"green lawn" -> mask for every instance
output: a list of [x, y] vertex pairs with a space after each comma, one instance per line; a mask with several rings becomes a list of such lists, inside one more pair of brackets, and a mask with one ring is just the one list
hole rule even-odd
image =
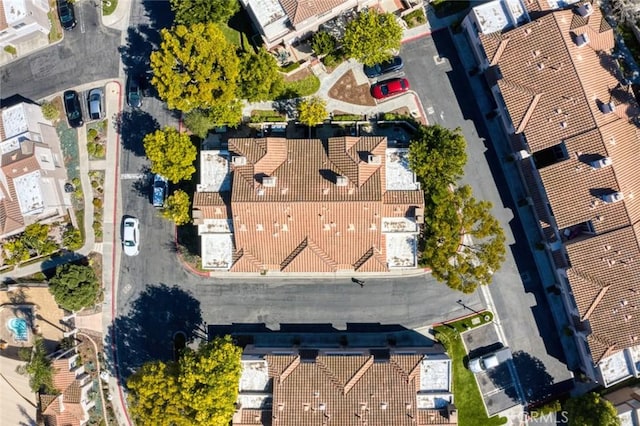
[[283, 94], [279, 97], [285, 99], [290, 99], [300, 97], [309, 96], [315, 93], [319, 90], [320, 86], [320, 82], [318, 78], [314, 75], [309, 75], [309, 76], [300, 80], [289, 82], [284, 82], [284, 87]]
[[229, 42], [239, 47], [240, 47], [240, 32], [234, 29], [230, 28], [227, 24], [221, 23], [222, 24], [218, 24], [218, 25], [220, 29], [223, 33], [228, 42]]
[[450, 326], [439, 326], [434, 329], [436, 338], [444, 345], [452, 361], [453, 371], [453, 386], [454, 400], [458, 413], [459, 426], [494, 426], [505, 424], [508, 420], [503, 417], [496, 417], [488, 418], [486, 413], [478, 387], [473, 373], [465, 367], [464, 361], [466, 354], [461, 335], [453, 330], [458, 328], [457, 323], [461, 323], [465, 320], [457, 322]]
[[103, 16], [107, 16], [113, 13], [115, 10], [118, 4], [118, 0], [102, 0], [102, 2]]

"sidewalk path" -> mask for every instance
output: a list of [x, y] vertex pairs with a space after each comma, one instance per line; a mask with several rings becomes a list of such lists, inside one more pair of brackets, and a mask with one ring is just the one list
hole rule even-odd
[[129, 21], [131, 6], [133, 2], [130, 0], [117, 0], [118, 3], [114, 12], [109, 15], [105, 16], [102, 13], [102, 8], [100, 8], [100, 13], [102, 20], [103, 25], [124, 32], [127, 28], [129, 24]]

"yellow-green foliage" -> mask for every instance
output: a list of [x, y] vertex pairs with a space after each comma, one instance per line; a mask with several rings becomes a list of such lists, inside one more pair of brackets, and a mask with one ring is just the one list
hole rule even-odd
[[165, 363], [157, 361], [146, 364], [128, 380], [130, 412], [137, 426], [153, 425], [180, 426], [202, 425], [209, 426], [228, 426], [233, 415], [238, 394], [238, 387], [241, 370], [241, 349], [233, 344], [230, 336], [222, 338], [216, 338], [212, 341], [203, 345], [196, 351], [186, 348], [181, 358], [175, 363]]
[[309, 126], [314, 126], [322, 123], [327, 117], [326, 102], [322, 99], [318, 97], [311, 97], [300, 102], [298, 106], [299, 120], [302, 123]]
[[215, 122], [233, 123], [240, 120], [241, 116], [236, 99], [239, 60], [234, 47], [230, 45], [217, 25], [211, 24], [178, 25], [161, 31], [162, 42], [159, 49], [151, 54], [151, 65], [154, 75], [151, 81], [157, 89], [161, 99], [165, 101], [170, 109], [176, 109], [186, 112], [199, 108], [215, 110], [218, 115], [225, 118]]
[[175, 183], [184, 180], [189, 180], [195, 171], [193, 164], [197, 155], [197, 151], [189, 136], [183, 133], [179, 133], [176, 129], [169, 127], [165, 128], [146, 135], [143, 140], [146, 155], [151, 162], [151, 171], [164, 176], [170, 181]]
[[176, 225], [182, 225], [191, 222], [190, 209], [191, 204], [189, 196], [187, 193], [181, 190], [176, 190], [172, 195], [167, 198], [166, 203], [162, 212], [162, 216], [176, 223]]

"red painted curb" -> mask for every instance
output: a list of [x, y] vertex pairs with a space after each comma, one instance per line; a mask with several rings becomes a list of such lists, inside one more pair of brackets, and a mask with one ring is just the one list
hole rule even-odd
[[[115, 321], [117, 295], [115, 285], [115, 270], [116, 248], [116, 232], [113, 233], [112, 248], [112, 284], [111, 289], [112, 299], [111, 310], [113, 331], [111, 334], [111, 348], [114, 358], [114, 370], [116, 379], [120, 384], [120, 378], [117, 358]], [[119, 164], [120, 142], [120, 133], [116, 131], [116, 161], [115, 168], [114, 191], [114, 199], [113, 222], [115, 228], [117, 213], [117, 199], [119, 180]], [[128, 424], [132, 425], [126, 406], [121, 386], [118, 384], [118, 392], [121, 404]], [[122, 113], [122, 100], [124, 95], [122, 91], [122, 86], [119, 81], [112, 81], [119, 86], [119, 109], [118, 113]]]
[[488, 311], [487, 309], [483, 309], [481, 310], [480, 310], [476, 313], [472, 313], [458, 317], [441, 322], [432, 324], [433, 327], [443, 325], [462, 320], [481, 314]]
[[202, 272], [192, 267], [189, 263], [185, 261], [178, 249], [179, 244], [178, 239], [177, 230], [177, 226], [174, 226], [174, 237], [177, 257], [181, 265], [190, 272], [201, 277], [211, 278], [209, 273]]

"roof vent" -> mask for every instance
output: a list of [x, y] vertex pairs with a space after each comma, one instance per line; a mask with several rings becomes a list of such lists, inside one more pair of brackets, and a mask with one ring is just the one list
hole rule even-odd
[[591, 162], [590, 164], [594, 169], [598, 169], [606, 167], [611, 165], [612, 161], [610, 157], [605, 157], [601, 159], [596, 161]]
[[611, 113], [615, 111], [615, 104], [612, 100], [612, 102], [600, 104], [600, 109], [602, 113], [607, 114]]
[[324, 403], [320, 403], [318, 407], [319, 410], [321, 411], [325, 411], [326, 409], [326, 404]]
[[380, 405], [380, 409], [382, 410], [386, 410], [388, 406], [387, 402], [382, 402]]
[[606, 194], [601, 196], [601, 199], [606, 203], [613, 203], [624, 200], [624, 196], [622, 192], [614, 192], [612, 193]]
[[582, 17], [586, 17], [590, 16], [593, 12], [593, 6], [589, 3], [581, 3], [576, 9], [577, 13]]
[[346, 176], [340, 175], [336, 177], [336, 185], [339, 186], [347, 186], [348, 182], [348, 178]]
[[544, 67], [544, 63], [541, 62], [537, 64], [537, 69], [539, 70], [543, 70], [545, 66]]
[[368, 164], [376, 165], [380, 165], [381, 163], [381, 157], [378, 155], [369, 155], [368, 158]]
[[236, 166], [242, 166], [246, 165], [247, 161], [246, 157], [242, 156], [233, 156], [232, 159], [232, 164]]
[[266, 176], [268, 177], [263, 177], [262, 182], [263, 186], [268, 187], [276, 187], [277, 177], [273, 176]]
[[588, 34], [584, 33], [583, 34], [577, 35], [575, 38], [575, 42], [577, 46], [578, 47], [582, 47], [588, 44], [589, 43], [589, 39]]

